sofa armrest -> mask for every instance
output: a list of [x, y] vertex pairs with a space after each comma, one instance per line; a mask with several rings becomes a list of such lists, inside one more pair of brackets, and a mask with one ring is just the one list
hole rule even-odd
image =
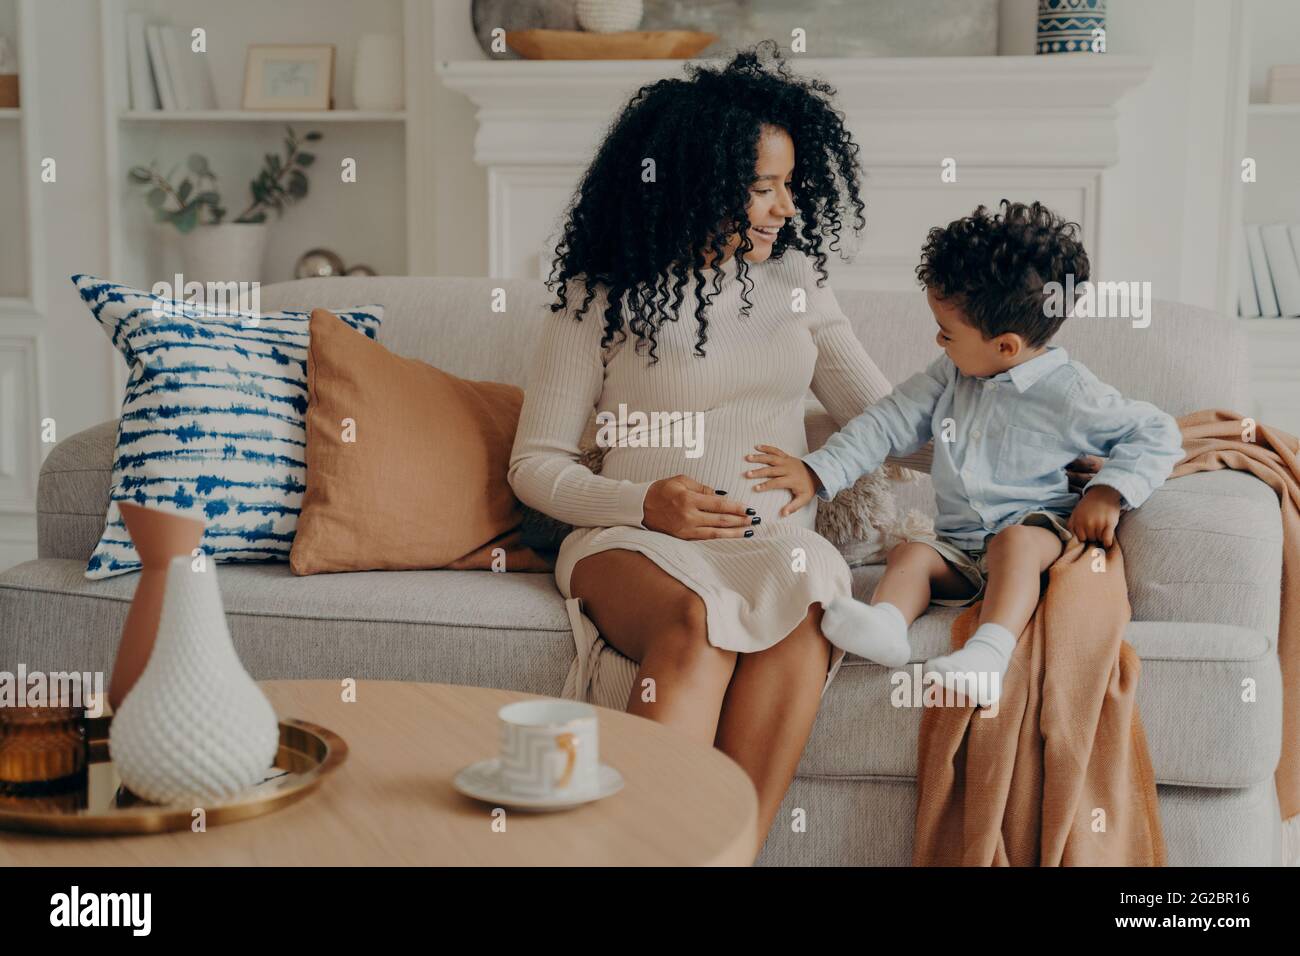
[[1124, 515], [1118, 527], [1134, 621], [1217, 622], [1259, 630], [1275, 643], [1279, 625], [1282, 548], [1281, 512], [1275, 491], [1248, 473], [1223, 470], [1189, 475], [1168, 481], [1139, 508]]
[[37, 498], [38, 557], [88, 560], [103, 531], [111, 490], [113, 457], [116, 446], [118, 423], [115, 419], [79, 432], [58, 443], [45, 458], [40, 471]]

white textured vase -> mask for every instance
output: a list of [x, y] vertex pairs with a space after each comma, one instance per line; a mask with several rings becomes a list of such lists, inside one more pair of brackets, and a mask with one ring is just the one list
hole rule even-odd
[[395, 111], [403, 109], [403, 62], [401, 38], [397, 35], [368, 33], [359, 38], [353, 66], [353, 98], [356, 109], [372, 111]]
[[589, 32], [608, 33], [634, 30], [641, 22], [643, 14], [643, 0], [577, 0], [575, 10], [577, 20], [582, 29]]
[[240, 663], [229, 634], [216, 578], [216, 564], [208, 557], [197, 572], [190, 556], [179, 556], [170, 562], [156, 641], [147, 666], [110, 723], [110, 753], [124, 785], [135, 795], [158, 804], [191, 802], [198, 805], [231, 798], [264, 779], [277, 754], [279, 735], [277, 718], [271, 704]]
[[262, 264], [269, 228], [266, 223], [224, 223], [217, 225], [199, 225], [179, 239], [179, 245], [182, 268], [186, 281], [209, 282], [260, 282], [262, 273]]

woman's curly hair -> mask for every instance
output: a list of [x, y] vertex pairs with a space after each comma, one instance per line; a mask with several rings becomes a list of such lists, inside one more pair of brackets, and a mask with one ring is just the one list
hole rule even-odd
[[[826, 81], [791, 74], [773, 41], [768, 40], [739, 52], [720, 70], [689, 64], [686, 79], [668, 78], [640, 87], [617, 116], [574, 193], [546, 286], [559, 297], [551, 312], [568, 309], [567, 282], [578, 279], [586, 295], [574, 318], [581, 320], [601, 283], [607, 290], [602, 347], [608, 346], [616, 333], [625, 340], [627, 326], [637, 338], [636, 351], [648, 344], [652, 364], [658, 361], [656, 335], [664, 320], [676, 320], [689, 270], [694, 279], [695, 315], [698, 327], [695, 355], [704, 356], [710, 302], [720, 291], [721, 273], [716, 271], [710, 291], [705, 291], [706, 246], [720, 263], [728, 238], [739, 232], [737, 279], [742, 283], [743, 315], [750, 312], [748, 264], [743, 255], [753, 248], [746, 209], [755, 177], [760, 135], [765, 123], [784, 129], [793, 140], [796, 158], [791, 182], [797, 214], [784, 225], [774, 242], [770, 258], [779, 259], [789, 247], [815, 257], [819, 287], [826, 281], [824, 239], [839, 252], [842, 192], [855, 209], [854, 232], [866, 227], [859, 187], [858, 147], [829, 101], [836, 91]], [[762, 55], [770, 44], [772, 69]]]
[[1066, 309], [1054, 315], [1045, 306], [1045, 282], [1066, 283], [1066, 276], [1072, 273], [1076, 285], [1090, 278], [1090, 261], [1080, 239], [1078, 223], [1067, 222], [1037, 201], [1029, 205], [1002, 199], [1000, 215], [989, 212], [982, 204], [970, 215], [929, 231], [916, 272], [919, 282], [944, 300], [954, 300], [986, 339], [1012, 331], [1024, 337], [1032, 349], [1048, 342], [1064, 322]]

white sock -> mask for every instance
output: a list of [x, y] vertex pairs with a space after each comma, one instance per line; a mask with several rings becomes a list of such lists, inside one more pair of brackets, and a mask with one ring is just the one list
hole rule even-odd
[[[947, 655], [933, 658], [925, 663], [925, 671], [941, 674], [945, 687], [950, 690], [963, 686], [968, 687], [973, 683], [977, 691], [977, 701], [980, 706], [993, 706], [1000, 696], [1002, 681], [1008, 667], [1018, 638], [1000, 624], [989, 622], [981, 625], [962, 648]], [[956, 679], [957, 675], [965, 675], [965, 682], [959, 683]]]
[[822, 619], [822, 630], [827, 639], [835, 646], [877, 663], [891, 667], [903, 667], [910, 659], [910, 647], [907, 637], [907, 624], [900, 610], [886, 601], [876, 605], [869, 605], [851, 598], [835, 598], [826, 609]]

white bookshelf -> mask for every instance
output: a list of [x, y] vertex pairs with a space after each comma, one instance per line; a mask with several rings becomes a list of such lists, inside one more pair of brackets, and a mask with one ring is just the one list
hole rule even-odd
[[[1256, 160], [1257, 181], [1241, 184], [1238, 223], [1300, 222], [1300, 112], [1300, 103], [1263, 102], [1262, 76], [1271, 64], [1300, 62], [1300, 49], [1279, 38], [1294, 37], [1300, 25], [1300, 13], [1279, 2], [1247, 4], [1243, 73], [1250, 78], [1242, 93], [1245, 102], [1241, 155]], [[1244, 318], [1250, 342], [1253, 392], [1256, 406], [1252, 411], [1258, 419], [1300, 435], [1300, 317]], [[1234, 232], [1231, 253], [1236, 254], [1238, 238]]]
[[[0, 222], [6, 236], [4, 255], [0, 257], [0, 313], [36, 319], [43, 311], [39, 272], [41, 261], [39, 198], [39, 159], [31, 112], [23, 110], [21, 105], [16, 108], [0, 108], [0, 168], [7, 171], [0, 184]], [[26, 104], [34, 99], [35, 73], [33, 66], [33, 11], [29, 0], [0, 0], [0, 34], [8, 35], [15, 43], [19, 60], [21, 101]]]
[[1248, 105], [1248, 115], [1251, 119], [1290, 118], [1300, 118], [1300, 104], [1292, 103], [1267, 103], [1253, 102]]
[[218, 122], [265, 123], [269, 122], [336, 123], [405, 123], [406, 111], [373, 111], [351, 110], [308, 111], [197, 110], [183, 111], [141, 111], [127, 110], [119, 113], [119, 119], [125, 122]]
[[[420, 0], [278, 0], [273, 4], [252, 0], [104, 0], [100, 6], [102, 49], [110, 276], [118, 282], [147, 286], [180, 270], [173, 233], [153, 222], [140, 189], [127, 182], [128, 169], [155, 161], [163, 170], [182, 165], [192, 152], [206, 156], [217, 177], [228, 220], [251, 200], [247, 185], [262, 166], [265, 152], [281, 153], [285, 124], [302, 134], [315, 129], [324, 137], [310, 146], [317, 159], [309, 170], [310, 193], [278, 217], [272, 212], [262, 279], [265, 284], [291, 279], [297, 258], [313, 247], [333, 249], [348, 264], [364, 263], [384, 275], [408, 274], [414, 248], [429, 227], [408, 217], [409, 172], [420, 165], [407, 130], [411, 104], [420, 100], [417, 36], [427, 38], [429, 14]], [[194, 26], [206, 29], [208, 62], [218, 109], [203, 111], [132, 110], [129, 91], [126, 16], [135, 11], [151, 22], [172, 24], [187, 38]], [[333, 106], [329, 111], [252, 111], [241, 108], [247, 46], [257, 43], [334, 44]], [[356, 38], [369, 31], [406, 36], [406, 108], [396, 112], [356, 110], [351, 94]], [[357, 182], [342, 183], [339, 166], [345, 157], [356, 162]], [[124, 371], [114, 365], [115, 389], [120, 393]]]
[[41, 153], [32, 110], [22, 106], [36, 102], [37, 88], [35, 64], [35, 0], [0, 0], [0, 32], [11, 38], [19, 61], [20, 107], [0, 109], [0, 227], [3, 252], [0, 256], [0, 568], [36, 556], [35, 498], [39, 465], [48, 447], [40, 442], [40, 424], [48, 413], [44, 355], [46, 305], [43, 278], [45, 269], [41, 188]]

